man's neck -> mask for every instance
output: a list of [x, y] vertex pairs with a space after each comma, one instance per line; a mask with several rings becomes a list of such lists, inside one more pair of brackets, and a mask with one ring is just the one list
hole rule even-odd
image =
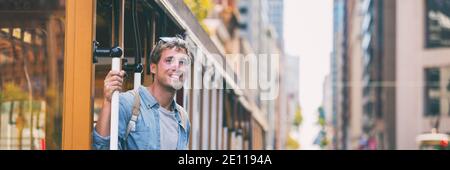
[[176, 91], [171, 91], [163, 87], [159, 84], [156, 82], [154, 83], [148, 87], [148, 89], [152, 94], [158, 102], [162, 107], [168, 110], [172, 110], [170, 106], [173, 101]]

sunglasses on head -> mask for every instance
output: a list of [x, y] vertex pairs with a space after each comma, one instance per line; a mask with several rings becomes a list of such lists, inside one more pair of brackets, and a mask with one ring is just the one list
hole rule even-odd
[[178, 35], [174, 37], [160, 37], [159, 39], [160, 43], [161, 41], [165, 43], [173, 42], [184, 43], [184, 39], [180, 36]]

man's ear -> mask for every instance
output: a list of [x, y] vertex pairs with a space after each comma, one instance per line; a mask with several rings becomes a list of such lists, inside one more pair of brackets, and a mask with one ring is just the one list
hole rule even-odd
[[151, 68], [151, 72], [152, 74], [156, 74], [157, 66], [157, 64], [151, 63], [150, 66]]

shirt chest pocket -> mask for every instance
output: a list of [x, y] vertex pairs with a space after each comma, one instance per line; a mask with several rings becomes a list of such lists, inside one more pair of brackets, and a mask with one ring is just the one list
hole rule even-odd
[[130, 131], [129, 137], [129, 141], [131, 139], [129, 142], [130, 145], [134, 145], [133, 149], [134, 148], [139, 150], [143, 150], [148, 148], [150, 137], [150, 129], [143, 119], [142, 115], [139, 115], [138, 120], [137, 118], [136, 124], [134, 129]]
[[134, 140], [137, 148], [141, 150], [151, 150], [158, 149], [159, 147], [159, 121], [158, 119], [152, 111], [153, 110], [142, 109], [141, 107], [141, 111], [142, 111], [138, 118], [136, 122], [136, 127], [134, 131], [130, 132], [130, 138], [131, 136]]

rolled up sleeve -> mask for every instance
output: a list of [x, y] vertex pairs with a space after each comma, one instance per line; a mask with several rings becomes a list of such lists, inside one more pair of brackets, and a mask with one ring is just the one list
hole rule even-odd
[[97, 150], [108, 150], [109, 148], [110, 140], [110, 136], [104, 137], [99, 134], [98, 133], [95, 129], [94, 127], [93, 134], [93, 147]]

